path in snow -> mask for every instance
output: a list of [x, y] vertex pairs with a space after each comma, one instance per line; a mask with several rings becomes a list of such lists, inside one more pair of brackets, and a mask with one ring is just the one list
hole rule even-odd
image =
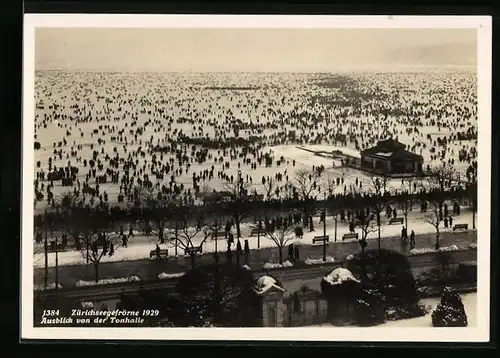
[[[112, 257], [106, 256], [102, 258], [102, 262], [108, 262], [134, 260], [149, 258], [150, 251], [154, 249], [158, 240], [155, 236], [149, 237], [140, 236], [131, 238], [127, 248], [116, 246], [115, 253]], [[424, 214], [414, 211], [409, 214], [408, 234], [413, 230], [418, 234], [431, 234], [435, 232], [433, 226], [424, 222], [422, 218]], [[84, 255], [78, 251], [67, 251], [58, 253], [58, 262], [60, 266], [71, 265], [85, 264]], [[293, 243], [299, 245], [311, 245], [313, 236], [323, 235], [323, 225], [318, 223], [319, 218], [315, 220], [315, 232], [309, 232], [305, 229], [304, 236], [301, 240], [293, 238], [289, 243]], [[388, 219], [382, 218], [386, 225], [381, 226], [381, 237], [388, 237], [397, 236], [401, 234], [402, 225], [396, 224], [388, 225]], [[33, 260], [34, 267], [44, 267], [45, 261], [43, 250], [43, 245], [35, 245]], [[250, 229], [247, 225], [242, 228], [242, 236], [241, 240], [242, 246], [245, 239], [249, 240], [250, 249], [257, 249], [258, 241], [256, 236], [250, 237]], [[460, 216], [454, 218], [454, 224], [459, 223], [467, 223], [472, 229], [472, 213], [463, 210]], [[326, 232], [332, 242], [334, 241], [334, 221], [333, 217], [327, 217]], [[348, 225], [339, 221], [337, 225], [337, 241], [341, 241], [344, 234], [348, 233]], [[260, 248], [271, 248], [276, 247], [275, 243], [267, 237], [260, 237]], [[209, 240], [203, 244], [203, 253], [211, 253], [215, 251], [215, 241]], [[160, 247], [169, 249], [169, 255], [173, 256], [175, 252], [174, 243], [161, 244]], [[226, 241], [223, 239], [217, 240], [217, 247], [218, 251], [225, 251], [227, 247]], [[203, 238], [203, 233], [200, 233], [197, 238], [193, 240], [193, 245], [198, 247]], [[55, 252], [49, 255], [48, 266], [55, 266]], [[369, 233], [368, 240], [373, 240], [377, 238], [377, 232]], [[428, 243], [422, 243], [423, 247], [432, 247], [434, 242], [432, 238]], [[362, 232], [359, 227], [355, 230], [361, 239]], [[179, 246], [177, 254], [184, 255], [183, 250]], [[442, 232], [452, 231], [443, 227]], [[274, 260], [278, 259], [275, 254]]]
[[[160, 272], [176, 273], [188, 270], [190, 266], [190, 259], [182, 257], [165, 260], [145, 259], [129, 261], [102, 262], [99, 266], [100, 278], [109, 278], [126, 277], [137, 274], [143, 280], [155, 280]], [[65, 286], [72, 286], [78, 280], [84, 280], [89, 281], [95, 279], [94, 267], [90, 265], [59, 266], [59, 283]], [[470, 243], [476, 241], [476, 231], [467, 232], [443, 232], [440, 241], [442, 246], [448, 246], [454, 244], [461, 248], [467, 248]], [[258, 250], [252, 250], [249, 259], [248, 265], [253, 269], [261, 269], [265, 262], [278, 260], [278, 251], [275, 246]], [[359, 252], [360, 248], [358, 242], [339, 242], [327, 244], [327, 256], [333, 256], [337, 261], [344, 259], [350, 254]], [[300, 259], [304, 260], [308, 258], [322, 258], [323, 245], [303, 245], [300, 250]], [[399, 236], [383, 238], [381, 242], [382, 248], [390, 249], [402, 252], [408, 252], [409, 246], [403, 247]], [[416, 247], [433, 247], [435, 238], [433, 234], [416, 235]], [[45, 274], [44, 267], [34, 267], [34, 285], [43, 285]], [[196, 265], [202, 265], [214, 263], [212, 255], [196, 256]], [[48, 282], [53, 282], [55, 278], [55, 267], [48, 267]], [[377, 240], [369, 240], [367, 249], [377, 249]], [[225, 256], [222, 252], [220, 260], [225, 261]], [[285, 247], [284, 254], [286, 260], [287, 250]], [[241, 265], [245, 260], [241, 258]], [[235, 254], [232, 261], [235, 262]]]

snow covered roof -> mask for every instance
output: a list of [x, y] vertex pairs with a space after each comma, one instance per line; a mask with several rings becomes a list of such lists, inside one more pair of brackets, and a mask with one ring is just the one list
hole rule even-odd
[[335, 269], [330, 273], [323, 278], [324, 281], [332, 285], [338, 285], [348, 281], [355, 282], [359, 283], [360, 281], [347, 269], [340, 267]]
[[393, 152], [376, 152], [378, 153], [374, 153], [374, 155], [386, 157], [388, 157], [392, 156]]
[[255, 292], [260, 295], [266, 292], [271, 288], [275, 288], [284, 292], [285, 290], [277, 284], [277, 282], [274, 278], [270, 276], [264, 275], [257, 279], [254, 288]]

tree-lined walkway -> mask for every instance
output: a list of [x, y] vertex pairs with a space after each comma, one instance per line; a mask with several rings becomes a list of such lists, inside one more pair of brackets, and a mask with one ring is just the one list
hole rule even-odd
[[[180, 257], [176, 259], [171, 257], [167, 260], [152, 260], [146, 259], [130, 261], [104, 262], [99, 265], [100, 279], [109, 278], [127, 277], [131, 275], [137, 275], [143, 280], [155, 280], [160, 272], [173, 273], [184, 272], [190, 268], [190, 257]], [[58, 268], [59, 283], [63, 286], [72, 286], [78, 280], [91, 281], [95, 279], [94, 265], [76, 265], [74, 266], [62, 266]], [[469, 231], [465, 232], [442, 232], [440, 239], [440, 246], [456, 245], [461, 248], [467, 248], [471, 242], [476, 242], [477, 236], [477, 231]], [[247, 264], [253, 269], [259, 269], [268, 261], [278, 262], [278, 250], [276, 247], [251, 250]], [[327, 245], [327, 255], [333, 257], [337, 260], [343, 260], [350, 254], [354, 254], [360, 251], [360, 246], [358, 242], [343, 242], [331, 243]], [[299, 249], [299, 259], [304, 260], [308, 258], [323, 258], [323, 245], [318, 245], [301, 245]], [[410, 249], [409, 245], [403, 246], [399, 237], [390, 237], [381, 239], [381, 247], [406, 253]], [[435, 234], [422, 234], [415, 237], [416, 244], [414, 248], [433, 248], [435, 244]], [[34, 268], [34, 284], [41, 287], [44, 283], [45, 268]], [[214, 259], [211, 253], [196, 257], [196, 265], [212, 264]], [[378, 247], [376, 239], [367, 239], [367, 249], [374, 249]], [[50, 267], [48, 283], [54, 282], [55, 276], [55, 267]], [[220, 252], [220, 258], [223, 263], [226, 259], [225, 252]], [[240, 259], [241, 266], [246, 262], [242, 255]], [[232, 261], [236, 263], [236, 255], [233, 251]], [[288, 253], [284, 252], [285, 258]]]

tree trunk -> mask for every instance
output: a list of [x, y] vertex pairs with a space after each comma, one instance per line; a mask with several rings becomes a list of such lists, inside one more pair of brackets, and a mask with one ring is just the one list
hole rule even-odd
[[440, 238], [440, 234], [438, 231], [436, 234], [436, 243], [435, 248], [437, 251], [440, 247], [439, 238]]
[[327, 246], [326, 239], [326, 214], [323, 221], [323, 234], [324, 238], [323, 243], [323, 261], [326, 262], [326, 244]]
[[314, 227], [313, 218], [311, 214], [308, 218], [309, 222], [309, 231], [312, 232], [314, 231]]
[[175, 229], [174, 233], [175, 241], [175, 255], [177, 258], [178, 254], [178, 223], [176, 220], [175, 225]]
[[58, 270], [58, 246], [57, 237], [55, 240], [56, 245], [55, 243], [55, 290], [59, 289], [58, 288], [59, 273]]
[[378, 243], [378, 253], [380, 257], [381, 247], [381, 224], [379, 219], [379, 222], [377, 226], [378, 230], [377, 245]]
[[476, 211], [475, 207], [473, 207], [472, 214], [472, 227], [475, 231], [476, 227], [476, 224], [475, 226], [476, 220]]
[[44, 276], [44, 287], [48, 287], [48, 235], [47, 228], [45, 228], [45, 229], [44, 251], [45, 267]]
[[278, 247], [279, 255], [279, 264], [282, 265], [283, 263], [283, 247], [281, 246]]
[[235, 221], [236, 231], [237, 238], [241, 238], [241, 225], [240, 227], [241, 217], [238, 215], [233, 215], [234, 221]]
[[191, 253], [190, 256], [191, 266], [193, 270], [195, 266], [196, 253], [195, 255], [195, 253]]
[[95, 274], [95, 282], [98, 283], [99, 281], [99, 262], [95, 262], [94, 264]]

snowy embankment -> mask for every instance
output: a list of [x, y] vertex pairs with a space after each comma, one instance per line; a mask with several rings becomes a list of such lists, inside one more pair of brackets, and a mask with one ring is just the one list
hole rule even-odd
[[277, 263], [266, 262], [263, 266], [264, 269], [284, 268], [292, 267], [295, 266], [291, 262], [287, 260], [281, 264]]
[[[34, 286], [34, 290], [37, 291], [51, 290], [55, 290], [56, 289], [56, 285], [55, 283], [51, 283], [46, 286], [48, 287], [42, 286]], [[58, 289], [62, 289], [64, 287], [60, 284], [58, 284], [57, 287]]]
[[93, 281], [88, 281], [80, 280], [75, 282], [74, 286], [77, 287], [82, 287], [98, 285], [113, 284], [117, 283], [134, 282], [139, 282], [140, 280], [139, 276], [134, 275], [133, 276], [120, 278], [106, 279], [102, 279], [97, 282]]
[[458, 246], [454, 245], [449, 245], [451, 246], [447, 246], [441, 247], [437, 250], [433, 248], [424, 248], [412, 249], [409, 251], [409, 255], [416, 255], [430, 253], [438, 252], [442, 252], [457, 251], [461, 249]]
[[[136, 232], [135, 237], [131, 238], [126, 248], [119, 245], [115, 245], [115, 251], [113, 256], [104, 256], [100, 262], [108, 262], [127, 261], [145, 259], [150, 259], [150, 252], [155, 249], [157, 241], [157, 237], [153, 236], [146, 237], [140, 232]], [[241, 242], [248, 240], [250, 249], [252, 250], [277, 247], [273, 241], [264, 236], [260, 238], [260, 248], [257, 247], [257, 236], [250, 236], [251, 226], [246, 224], [242, 226], [242, 235]], [[71, 265], [79, 265], [86, 264], [85, 256], [85, 252], [74, 251], [58, 252], [58, 261], [60, 266]], [[417, 235], [422, 234], [430, 234], [435, 232], [434, 228], [430, 225], [425, 223], [421, 218], [422, 214], [418, 212], [412, 212], [409, 216], [409, 229], [414, 230]], [[381, 228], [381, 238], [396, 237], [401, 235], [401, 225], [383, 225]], [[34, 267], [44, 267], [45, 262], [43, 250], [43, 245], [35, 247], [33, 262]], [[312, 245], [312, 239], [317, 235], [317, 231], [309, 232], [305, 231], [302, 239], [295, 239], [290, 242], [296, 245]], [[337, 231], [337, 240], [336, 244], [348, 243], [355, 240], [348, 240], [342, 241], [342, 236], [348, 232], [347, 224], [338, 222]], [[327, 217], [326, 223], [327, 231], [327, 235], [330, 235], [330, 241], [333, 241], [334, 229], [335, 225], [332, 217]], [[202, 246], [204, 253], [214, 253], [216, 245], [214, 240], [207, 240]], [[168, 249], [169, 256], [175, 256], [175, 247], [173, 243], [168, 243], [164, 244], [160, 244], [160, 249]], [[467, 223], [471, 226], [472, 216], [470, 212], [463, 212], [460, 216], [460, 222]], [[55, 253], [49, 253], [48, 258], [48, 267], [55, 267]], [[203, 232], [200, 236], [193, 239], [193, 246], [199, 245], [203, 239]], [[218, 248], [225, 247], [226, 243], [224, 239], [219, 239], [217, 243]], [[370, 234], [366, 240], [376, 240], [378, 235]], [[184, 250], [178, 246], [178, 256], [184, 257]], [[452, 232], [452, 229], [442, 229], [443, 232]], [[361, 238], [361, 231], [358, 227], [356, 231]]]
[[305, 264], [308, 265], [314, 265], [328, 263], [334, 263], [335, 261], [335, 259], [333, 257], [329, 256], [327, 256], [325, 261], [324, 262], [323, 258], [313, 259], [309, 258], [304, 261]]
[[168, 279], [177, 278], [181, 277], [185, 275], [185, 272], [177, 273], [168, 273], [162, 272], [156, 277], [160, 280], [163, 280]]

